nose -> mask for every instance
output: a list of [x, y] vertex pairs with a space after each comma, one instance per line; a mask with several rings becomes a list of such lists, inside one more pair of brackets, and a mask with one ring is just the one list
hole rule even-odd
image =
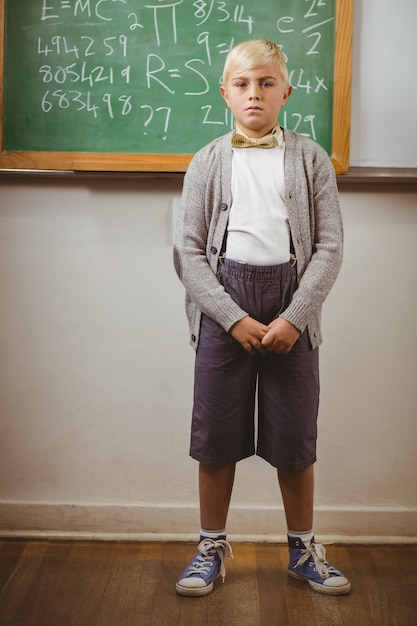
[[259, 100], [259, 90], [258, 85], [252, 85], [249, 94], [249, 99], [252, 100]]

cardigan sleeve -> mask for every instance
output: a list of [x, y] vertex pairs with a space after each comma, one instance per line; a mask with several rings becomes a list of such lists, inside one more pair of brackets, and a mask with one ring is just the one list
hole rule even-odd
[[313, 318], [320, 314], [321, 308], [336, 279], [341, 267], [343, 251], [343, 226], [338, 193], [334, 169], [325, 151], [315, 144], [308, 142], [301, 164], [291, 163], [291, 173], [298, 172], [295, 176], [289, 174], [290, 183], [287, 190], [287, 200], [290, 219], [290, 224], [298, 265], [299, 286], [294, 295], [291, 303], [281, 316], [303, 331]]
[[186, 290], [187, 295], [199, 310], [218, 323], [227, 331], [238, 321], [247, 315], [232, 299], [218, 280], [216, 275], [217, 265], [223, 239], [227, 226], [227, 212], [222, 216], [221, 169], [214, 145], [197, 153], [192, 160], [184, 178], [181, 208], [179, 213], [174, 246], [174, 262], [177, 273]]

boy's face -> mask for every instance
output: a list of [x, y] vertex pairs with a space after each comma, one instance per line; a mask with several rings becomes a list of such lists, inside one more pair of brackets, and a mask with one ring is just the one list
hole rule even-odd
[[269, 133], [276, 124], [280, 109], [286, 102], [291, 94], [291, 86], [286, 85], [282, 78], [279, 66], [275, 62], [244, 71], [237, 70], [229, 73], [225, 85], [220, 88], [221, 94], [230, 108], [240, 129], [248, 136], [252, 138], [259, 138]]

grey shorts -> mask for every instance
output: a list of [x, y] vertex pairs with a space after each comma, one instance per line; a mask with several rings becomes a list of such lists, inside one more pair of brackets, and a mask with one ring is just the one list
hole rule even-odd
[[[279, 469], [296, 471], [305, 469], [316, 461], [317, 420], [319, 397], [319, 359], [318, 348], [312, 349], [307, 332], [303, 332], [289, 354], [273, 354], [252, 356], [217, 323], [203, 315], [195, 365], [194, 396], [191, 435], [190, 456], [202, 463], [219, 467], [232, 464], [255, 453]], [[296, 269], [288, 264], [273, 266], [250, 266], [225, 259], [224, 265], [219, 266], [218, 278], [232, 298], [255, 319], [268, 324], [287, 307], [297, 287]]]

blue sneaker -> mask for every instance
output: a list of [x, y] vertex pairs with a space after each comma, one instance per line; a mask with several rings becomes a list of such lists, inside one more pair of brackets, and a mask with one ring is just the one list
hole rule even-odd
[[182, 572], [176, 584], [176, 589], [179, 594], [186, 596], [204, 596], [210, 593], [213, 589], [213, 585], [214, 581], [221, 577], [224, 581], [226, 573], [224, 563], [224, 558], [233, 558], [233, 553], [230, 544], [224, 539], [217, 539], [215, 540], [203, 538], [200, 542], [196, 553], [188, 567]]
[[326, 552], [323, 545], [314, 543], [314, 538], [309, 548], [306, 548], [301, 539], [288, 537], [290, 557], [290, 563], [288, 568], [288, 572], [291, 577], [307, 582], [313, 589], [320, 593], [331, 595], [340, 595], [350, 593], [351, 585], [343, 574], [326, 561]]

